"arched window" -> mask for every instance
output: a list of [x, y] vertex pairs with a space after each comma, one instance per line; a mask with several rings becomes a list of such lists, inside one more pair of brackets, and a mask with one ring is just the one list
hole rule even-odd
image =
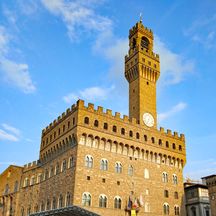
[[174, 208], [175, 215], [180, 215], [180, 210], [179, 206], [176, 205]]
[[82, 205], [85, 206], [91, 206], [91, 194], [87, 192], [84, 192], [82, 196]]
[[56, 167], [56, 175], [59, 174], [60, 170], [60, 167], [59, 162], [57, 162]]
[[45, 179], [46, 181], [49, 177], [49, 172], [47, 168], [45, 171]]
[[178, 199], [178, 192], [174, 192], [174, 198], [177, 199]]
[[100, 169], [103, 170], [108, 170], [108, 163], [107, 159], [103, 159], [101, 160]]
[[94, 126], [97, 127], [99, 126], [99, 124], [98, 120], [95, 120], [94, 122]]
[[143, 37], [141, 39], [141, 47], [146, 49], [147, 51], [149, 48], [149, 43], [150, 43], [148, 39], [149, 38]]
[[108, 124], [106, 123], [104, 123], [104, 129], [107, 130], [108, 128]]
[[169, 215], [169, 204], [168, 203], [164, 203], [163, 208], [164, 215]]
[[123, 128], [121, 128], [121, 134], [124, 135], [125, 135], [125, 129]]
[[176, 174], [173, 174], [173, 184], [177, 185], [178, 183], [178, 178]]
[[122, 202], [120, 197], [118, 196], [117, 195], [114, 199], [114, 208], [117, 209], [121, 209], [121, 204]]
[[59, 208], [62, 208], [63, 206], [63, 197], [60, 193], [59, 202]]
[[122, 164], [120, 162], [116, 162], [115, 165], [115, 172], [118, 173], [122, 173]]
[[133, 166], [131, 165], [129, 165], [128, 170], [128, 175], [131, 176], [133, 175]]
[[147, 142], [147, 135], [144, 135], [144, 141]]
[[52, 204], [52, 209], [56, 209], [57, 208], [56, 203], [56, 199], [57, 198], [53, 197]]
[[29, 184], [29, 179], [26, 177], [24, 181], [24, 183], [23, 187], [27, 187]]
[[62, 163], [62, 172], [66, 170], [67, 164], [66, 160], [64, 159]]
[[14, 192], [17, 192], [18, 190], [18, 181], [16, 181], [14, 185]]
[[133, 131], [130, 130], [129, 132], [129, 136], [132, 137], [133, 137]]
[[162, 145], [162, 140], [160, 138], [158, 141], [159, 146], [160, 145]]
[[66, 206], [70, 206], [71, 202], [71, 195], [68, 191], [67, 193], [66, 202]]
[[145, 179], [149, 179], [149, 170], [145, 168], [144, 171], [144, 177]]
[[84, 123], [87, 124], [89, 124], [89, 118], [87, 117], [84, 118]]
[[32, 176], [30, 181], [30, 185], [34, 185], [36, 183], [36, 179], [35, 176]]
[[6, 184], [5, 189], [5, 194], [8, 194], [9, 192], [9, 186], [10, 185]]
[[166, 141], [166, 147], [169, 148], [169, 143], [170, 142]]
[[168, 174], [165, 172], [163, 172], [162, 175], [162, 182], [167, 183], [168, 181]]
[[172, 145], [173, 150], [174, 149], [176, 149], [176, 144], [174, 142]]
[[47, 199], [46, 208], [46, 210], [50, 210], [50, 201], [51, 200]]
[[168, 190], [164, 190], [164, 197], [168, 198], [169, 197], [169, 193]]
[[137, 131], [136, 135], [136, 139], [139, 139], [140, 137], [139, 133]]
[[113, 132], [117, 132], [117, 128], [114, 124], [113, 128]]
[[41, 207], [41, 211], [45, 211], [45, 206], [43, 201], [42, 200]]
[[153, 136], [151, 139], [152, 143], [155, 143], [155, 138]]
[[25, 214], [23, 206], [21, 209], [21, 216], [24, 216]]
[[99, 207], [106, 208], [107, 206], [107, 199], [106, 195], [102, 194], [99, 196]]
[[50, 171], [50, 176], [51, 178], [54, 174], [54, 168], [55, 167], [51, 166]]
[[145, 204], [144, 208], [145, 212], [150, 212], [150, 204], [147, 202], [145, 202]]
[[93, 157], [90, 155], [86, 155], [85, 158], [85, 166], [88, 168], [92, 168], [93, 166]]
[[183, 146], [179, 145], [179, 151], [182, 151], [182, 147]]
[[72, 155], [69, 159], [69, 168], [75, 167], [74, 166], [74, 157]]
[[34, 211], [35, 213], [39, 211], [39, 208], [37, 204], [36, 205], [34, 208]]

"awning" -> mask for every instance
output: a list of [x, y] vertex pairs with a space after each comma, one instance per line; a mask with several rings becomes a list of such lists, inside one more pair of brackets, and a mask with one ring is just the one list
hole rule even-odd
[[100, 215], [89, 211], [80, 207], [76, 206], [69, 206], [67, 207], [56, 209], [45, 211], [40, 212], [31, 214], [30, 216], [46, 216], [50, 215], [57, 216], [100, 216]]

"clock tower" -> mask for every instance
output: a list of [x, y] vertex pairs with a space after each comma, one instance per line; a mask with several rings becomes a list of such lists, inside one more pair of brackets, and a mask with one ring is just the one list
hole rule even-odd
[[129, 84], [129, 118], [136, 118], [138, 122], [142, 122], [148, 127], [157, 128], [157, 121], [156, 98], [156, 83], [159, 77], [160, 73], [160, 68], [159, 55], [153, 53], [153, 45], [154, 39], [152, 31], [144, 26], [141, 20], [134, 26], [130, 29], [129, 34], [129, 51], [125, 58], [125, 76]]

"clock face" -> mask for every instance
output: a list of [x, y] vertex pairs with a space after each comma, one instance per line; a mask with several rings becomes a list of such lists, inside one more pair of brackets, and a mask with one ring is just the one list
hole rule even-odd
[[151, 127], [154, 125], [154, 120], [153, 116], [149, 113], [144, 113], [143, 116], [143, 120], [146, 126]]

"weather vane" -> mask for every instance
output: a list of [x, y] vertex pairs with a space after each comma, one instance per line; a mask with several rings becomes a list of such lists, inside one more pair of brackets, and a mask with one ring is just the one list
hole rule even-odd
[[140, 11], [140, 22], [142, 22], [142, 13]]

